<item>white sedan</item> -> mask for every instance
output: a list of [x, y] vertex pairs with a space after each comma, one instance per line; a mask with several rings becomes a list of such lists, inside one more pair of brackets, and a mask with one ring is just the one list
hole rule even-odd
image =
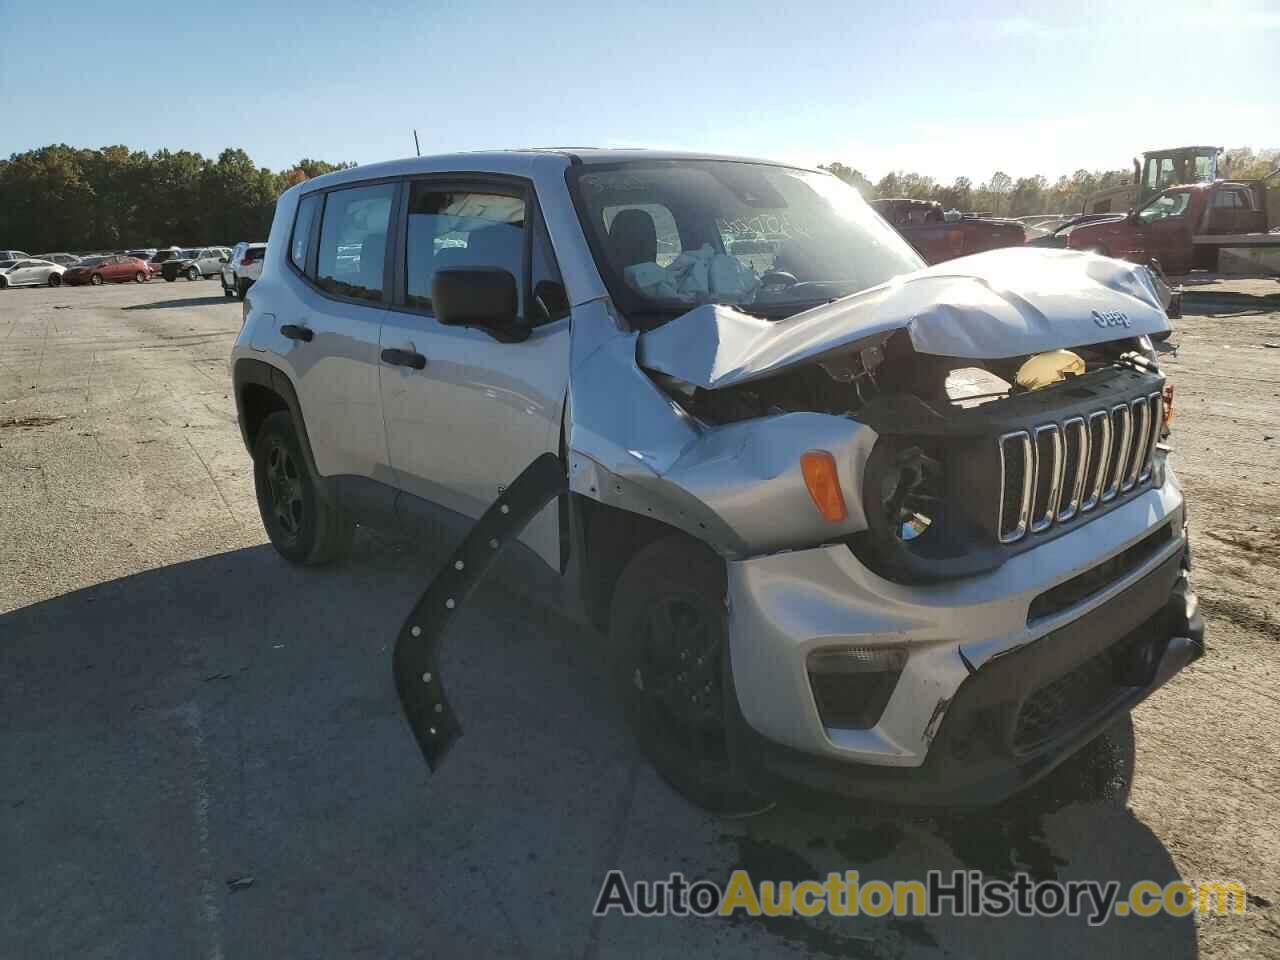
[[58, 287], [61, 283], [65, 267], [49, 261], [36, 259], [0, 260], [0, 289], [15, 286], [37, 286], [46, 284], [51, 287]]

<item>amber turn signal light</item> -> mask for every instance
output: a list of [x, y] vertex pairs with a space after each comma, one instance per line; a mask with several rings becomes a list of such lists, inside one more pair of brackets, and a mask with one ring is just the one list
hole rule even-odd
[[843, 522], [847, 517], [847, 511], [839, 480], [836, 463], [832, 455], [824, 450], [810, 450], [801, 455], [801, 466], [806, 485], [817, 510], [829, 522]]

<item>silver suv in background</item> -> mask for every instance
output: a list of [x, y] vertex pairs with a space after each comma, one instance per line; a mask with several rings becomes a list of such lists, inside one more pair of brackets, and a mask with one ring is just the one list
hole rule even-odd
[[248, 290], [260, 275], [267, 244], [263, 242], [256, 243], [240, 242], [233, 248], [229, 262], [222, 264], [221, 275], [222, 286], [225, 296], [243, 298]]
[[161, 263], [161, 273], [166, 281], [174, 281], [180, 276], [192, 281], [219, 276], [223, 264], [229, 261], [231, 252], [229, 248], [221, 247], [183, 249], [175, 256]]
[[[990, 804], [1050, 773], [1203, 652], [1203, 627], [1191, 589], [1184, 498], [1163, 444], [1172, 396], [1148, 338], [1169, 324], [1147, 269], [1090, 254], [1012, 247], [930, 266], [851, 188], [829, 173], [755, 161], [646, 152], [573, 150], [426, 157], [335, 172], [297, 185], [279, 197], [261, 277], [249, 292], [232, 358], [234, 393], [263, 523], [276, 550], [293, 564], [319, 564], [343, 554], [358, 523], [438, 538], [454, 524], [505, 513], [525, 467], [550, 462], [562, 490], [517, 536], [530, 558], [527, 576], [568, 613], [596, 627], [609, 655], [617, 699], [647, 759], [684, 795], [712, 809], [747, 811], [795, 786], [899, 805], [938, 807]], [[438, 670], [398, 671], [397, 689], [437, 690]], [[450, 731], [430, 714], [411, 725], [420, 745]]]
[[57, 253], [48, 253], [38, 255], [35, 259], [45, 260], [59, 265], [65, 268], [72, 266], [79, 262], [80, 258], [68, 253], [59, 252]]

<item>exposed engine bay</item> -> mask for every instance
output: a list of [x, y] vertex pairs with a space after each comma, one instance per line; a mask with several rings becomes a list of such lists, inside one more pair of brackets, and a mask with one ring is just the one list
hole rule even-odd
[[[1149, 478], [1160, 428], [1163, 382], [1147, 337], [1124, 338], [1067, 350], [981, 361], [916, 353], [905, 330], [898, 330], [870, 338], [756, 380], [709, 391], [658, 373], [652, 379], [691, 417], [708, 429], [800, 413], [817, 413], [855, 420], [874, 429], [877, 439], [863, 466], [860, 489], [866, 527], [844, 538], [867, 567], [890, 579], [916, 583], [972, 575], [998, 566], [1010, 556], [1084, 520], [1085, 512], [1101, 513]], [[1026, 438], [1026, 444], [1010, 450], [1009, 437]], [[1124, 419], [1112, 422], [1113, 411], [1124, 409]]]
[[706, 424], [723, 424], [792, 412], [807, 411], [857, 417], [866, 405], [886, 395], [908, 394], [927, 404], [953, 405], [968, 408], [1048, 386], [1070, 376], [1084, 375], [1118, 365], [1154, 367], [1152, 348], [1145, 338], [1128, 338], [1068, 351], [1055, 351], [1071, 369], [1045, 383], [1018, 374], [1033, 361], [1050, 355], [1017, 356], [984, 361], [916, 354], [905, 332], [900, 330], [785, 370], [775, 376], [712, 390], [687, 384], [670, 375], [652, 374], [654, 380], [690, 414]]

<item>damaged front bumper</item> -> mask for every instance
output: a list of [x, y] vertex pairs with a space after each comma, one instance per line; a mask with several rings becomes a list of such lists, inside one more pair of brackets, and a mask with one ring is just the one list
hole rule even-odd
[[[1111, 512], [1105, 523], [1090, 524], [1042, 545], [985, 575], [960, 582], [915, 586], [892, 583], [867, 570], [844, 544], [784, 553], [729, 563], [731, 689], [730, 740], [735, 762], [751, 786], [769, 795], [792, 785], [897, 805], [936, 807], [990, 805], [1042, 777], [1203, 652], [1203, 627], [1187, 577], [1189, 564], [1181, 494], [1170, 470], [1164, 483]], [[901, 671], [877, 720], [863, 730], [826, 724], [808, 671], [811, 653], [848, 649], [899, 651]]]

